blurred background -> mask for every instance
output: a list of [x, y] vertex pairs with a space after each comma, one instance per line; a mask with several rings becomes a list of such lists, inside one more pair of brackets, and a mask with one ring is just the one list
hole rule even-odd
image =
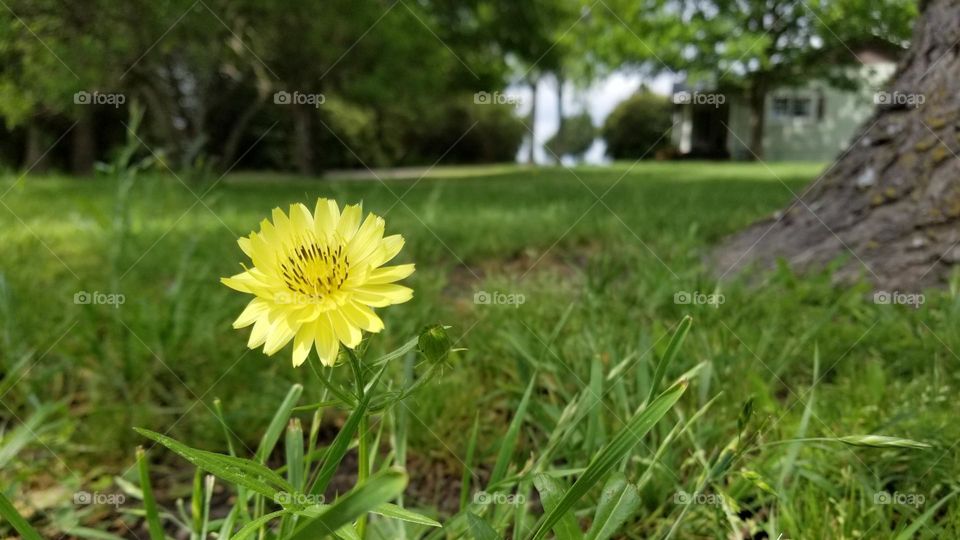
[[[801, 275], [783, 263], [757, 281], [711, 265], [703, 256], [726, 237], [785, 206], [849, 146], [876, 108], [894, 99], [886, 88], [908, 50], [919, 5], [905, 0], [530, 0], [123, 1], [0, 0], [0, 469], [0, 488], [49, 537], [135, 538], [144, 533], [136, 508], [132, 454], [143, 441], [130, 427], [143, 426], [215, 452], [226, 448], [219, 414], [238, 439], [254, 446], [290, 383], [305, 383], [304, 403], [321, 399], [311, 371], [291, 368], [286, 350], [273, 358], [245, 348], [246, 336], [229, 327], [246, 301], [217, 282], [241, 269], [237, 238], [254, 230], [273, 208], [323, 197], [362, 204], [408, 241], [400, 262], [417, 262], [414, 301], [384, 312], [386, 330], [371, 343], [372, 353], [393, 350], [428, 323], [448, 323], [461, 351], [433, 389], [409, 399], [409, 502], [442, 517], [456, 511], [467, 435], [479, 410], [476, 475], [488, 477], [501, 439], [530, 380], [538, 382], [513, 460], [517, 469], [545, 443], [565, 404], [583, 387], [597, 388], [602, 402], [555, 460], [565, 467], [584, 463], [618, 427], [644, 396], [671, 329], [688, 313], [696, 322], [670, 377], [707, 362], [673, 419], [708, 418], [683, 430], [641, 488], [641, 507], [624, 527], [623, 538], [663, 537], [676, 526], [679, 538], [763, 538], [776, 529], [790, 538], [948, 537], [960, 528], [953, 487], [960, 468], [951, 444], [960, 436], [951, 407], [960, 337], [955, 327], [957, 282], [910, 305], [870, 301], [871, 285], [865, 278], [838, 287], [828, 264]], [[737, 478], [724, 485], [732, 505], [679, 506], [675, 494], [690, 491], [702, 468], [699, 456], [716, 456], [743, 428], [737, 424], [749, 395], [768, 441], [881, 432], [931, 442], [931, 452], [861, 451], [827, 445], [758, 447], [745, 454]], [[176, 458], [156, 448], [151, 454], [160, 504], [171, 509], [190, 492], [192, 475]], [[79, 491], [127, 494], [129, 505], [87, 504], [74, 498]], [[926, 505], [877, 503], [876, 493], [922, 494]], [[345, 415], [331, 409], [320, 433], [329, 442]], [[615, 382], [604, 375], [629, 358], [637, 366]], [[667, 438], [667, 426], [651, 432], [653, 443]]]

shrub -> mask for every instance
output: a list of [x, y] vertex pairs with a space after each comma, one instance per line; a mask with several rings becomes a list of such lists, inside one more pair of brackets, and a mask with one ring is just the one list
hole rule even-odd
[[658, 149], [669, 146], [669, 136], [664, 135], [671, 125], [671, 105], [668, 99], [642, 88], [642, 89], [616, 106], [606, 120], [602, 129], [602, 135], [607, 144], [607, 154], [616, 159], [627, 159], [652, 158]]
[[554, 155], [560, 157], [567, 155], [580, 159], [590, 148], [596, 136], [597, 131], [590, 116], [586, 111], [570, 117], [564, 118], [557, 132], [546, 144], [546, 148]]

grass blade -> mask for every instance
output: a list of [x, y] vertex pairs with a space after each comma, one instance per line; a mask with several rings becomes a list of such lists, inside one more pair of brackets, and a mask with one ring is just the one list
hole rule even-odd
[[[545, 510], [549, 511], [554, 509], [559, 503], [567, 489], [563, 482], [559, 479], [546, 474], [540, 473], [535, 476], [533, 481]], [[572, 512], [565, 512], [558, 521], [553, 530], [556, 535], [557, 540], [582, 540], [583, 535]]]
[[371, 477], [364, 483], [348, 492], [329, 507], [319, 516], [306, 522], [291, 536], [289, 540], [313, 540], [331, 535], [337, 530], [370, 512], [393, 499], [403, 492], [407, 483], [407, 474], [398, 468], [390, 468], [379, 472]]
[[142, 447], [138, 447], [136, 451], [136, 457], [139, 474], [140, 485], [149, 533], [151, 540], [165, 540], [163, 528], [161, 524], [155, 498], [152, 489], [149, 474], [148, 463], [145, 452]]
[[465, 510], [469, 501], [469, 495], [472, 476], [472, 469], [479, 428], [479, 411], [475, 414], [475, 418], [468, 443], [462, 475], [460, 498], [460, 511]]
[[641, 502], [637, 488], [626, 480], [622, 474], [618, 474], [611, 477], [604, 487], [593, 522], [586, 536], [586, 540], [608, 540], [636, 510]]
[[520, 429], [522, 425], [536, 379], [535, 375], [531, 380], [518, 406], [514, 417], [503, 440], [495, 465], [489, 481], [488, 486], [495, 484], [504, 478], [508, 468], [517, 444]]
[[467, 516], [470, 530], [474, 540], [502, 540], [495, 530], [485, 520], [473, 513], [468, 513]]
[[261, 464], [265, 463], [270, 454], [273, 450], [288, 423], [292, 410], [299, 398], [303, 390], [302, 384], [294, 384], [291, 388], [276, 412], [261, 440], [256, 453], [255, 460]]
[[612, 438], [610, 442], [593, 457], [590, 464], [553, 510], [548, 510], [529, 539], [536, 540], [543, 538], [559, 519], [596, 484], [612, 470], [620, 460], [624, 458], [649, 430], [668, 412], [684, 393], [688, 383], [684, 380], [667, 390], [639, 412]]
[[649, 393], [645, 403], [649, 403], [657, 393], [660, 384], [664, 376], [669, 365], [674, 359], [687, 335], [692, 324], [692, 318], [688, 315], [681, 320], [656, 368], [651, 384]]
[[10, 500], [5, 497], [2, 491], [0, 491], [0, 516], [4, 517], [23, 538], [23, 540], [43, 540], [41, 536], [17, 511]]

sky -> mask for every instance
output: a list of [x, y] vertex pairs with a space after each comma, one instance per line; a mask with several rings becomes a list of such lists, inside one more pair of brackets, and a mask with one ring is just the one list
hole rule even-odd
[[[587, 109], [595, 126], [600, 127], [617, 104], [631, 95], [644, 83], [656, 93], [669, 97], [672, 87], [673, 77], [668, 73], [651, 79], [635, 73], [616, 72], [585, 88], [577, 88], [571, 83], [564, 84], [564, 114], [568, 116]], [[536, 137], [535, 160], [539, 163], [552, 163], [553, 159], [543, 148], [543, 144], [555, 133], [559, 126], [559, 120], [557, 112], [557, 82], [551, 78], [545, 78], [539, 82], [537, 97], [537, 114], [534, 126]], [[532, 92], [528, 86], [511, 85], [505, 91], [506, 96], [518, 103], [517, 113], [525, 118], [530, 112]], [[605, 143], [598, 138], [585, 156], [585, 161], [590, 164], [601, 164], [609, 161], [605, 156]], [[525, 141], [518, 154], [518, 161], [526, 161], [530, 141]]]

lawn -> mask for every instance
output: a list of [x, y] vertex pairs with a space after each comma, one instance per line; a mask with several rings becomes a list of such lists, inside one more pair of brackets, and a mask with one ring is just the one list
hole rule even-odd
[[[571, 169], [509, 167], [438, 169], [421, 179], [357, 180], [274, 178], [266, 174], [235, 174], [222, 179], [143, 174], [130, 188], [112, 181], [41, 177], [1, 181], [0, 337], [2, 344], [0, 483], [22, 512], [50, 534], [96, 526], [126, 536], [141, 526], [137, 515], [71, 501], [77, 490], [112, 492], [135, 480], [134, 449], [149, 443], [130, 428], [143, 426], [205, 450], [226, 451], [224, 431], [216, 419], [217, 406], [241, 445], [254, 449], [279, 402], [295, 381], [304, 384], [303, 404], [323, 399], [312, 370], [291, 368], [289, 348], [272, 357], [246, 349], [246, 333], [230, 328], [246, 300], [218, 281], [243, 269], [236, 238], [250, 232], [274, 207], [332, 197], [386, 217], [387, 231], [407, 238], [401, 260], [418, 264], [408, 283], [416, 292], [413, 301], [382, 311], [386, 330], [369, 343], [374, 352], [392, 351], [429, 323], [444, 323], [461, 348], [431, 386], [407, 400], [407, 503], [441, 520], [457, 512], [471, 426], [479, 418], [478, 442], [470, 471], [477, 486], [489, 477], [505, 434], [529, 382], [535, 381], [510, 467], [519, 472], [546, 447], [565, 405], [587, 386], [596, 404], [551, 456], [557, 474], [584, 467], [648, 395], [658, 359], [682, 317], [693, 316], [693, 327], [665, 378], [672, 380], [702, 362], [684, 397], [621, 465], [639, 487], [640, 505], [621, 531], [625, 538], [660, 538], [676, 525], [676, 538], [729, 538], [733, 527], [748, 535], [773, 526], [788, 538], [958, 537], [960, 528], [955, 491], [960, 465], [953, 445], [960, 435], [953, 398], [958, 384], [957, 282], [945, 290], [927, 292], [919, 307], [875, 303], [868, 283], [833, 285], [828, 269], [800, 277], [783, 268], [750, 280], [705, 267], [705, 253], [723, 237], [787, 204], [822, 168], [812, 164], [654, 163]], [[160, 504], [174, 510], [176, 498], [190, 496], [194, 472], [177, 457], [157, 446], [149, 454]], [[927, 450], [851, 445], [828, 439], [867, 433], [903, 437], [932, 445]], [[741, 450], [707, 491], [693, 496], [702, 473], [732, 444]], [[320, 440], [328, 444], [345, 417], [333, 407], [324, 411]], [[677, 299], [713, 294], [722, 304], [678, 303]], [[576, 514], [586, 520], [595, 493]], [[478, 303], [486, 295], [513, 303]], [[391, 419], [380, 444], [387, 453]], [[85, 293], [104, 302], [84, 304]], [[630, 370], [610, 372], [626, 360]]]

